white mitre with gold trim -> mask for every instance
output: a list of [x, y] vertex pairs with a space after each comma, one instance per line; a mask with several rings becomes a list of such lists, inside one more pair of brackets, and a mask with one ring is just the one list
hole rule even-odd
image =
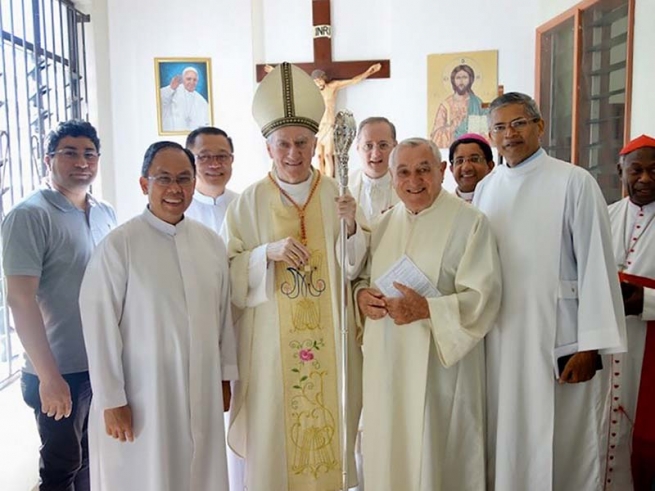
[[319, 125], [325, 110], [325, 105], [319, 89], [311, 77], [301, 69], [287, 62], [284, 62], [271, 71], [261, 82], [256, 92], [253, 100], [252, 111], [254, 118], [259, 126], [264, 137], [267, 137], [276, 130], [285, 126], [301, 126], [309, 129], [314, 133], [318, 132]]

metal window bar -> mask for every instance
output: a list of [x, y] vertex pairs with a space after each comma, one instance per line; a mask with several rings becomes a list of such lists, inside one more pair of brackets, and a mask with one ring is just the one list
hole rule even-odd
[[[70, 0], [1, 0], [0, 5], [0, 220], [11, 207], [41, 184], [46, 172], [43, 160], [45, 135], [57, 122], [75, 118], [88, 119], [88, 95], [85, 25], [91, 18], [77, 10]], [[0, 389], [14, 379], [21, 365], [18, 355], [23, 351], [12, 327], [12, 320], [6, 304], [6, 289], [3, 281], [0, 285]]]

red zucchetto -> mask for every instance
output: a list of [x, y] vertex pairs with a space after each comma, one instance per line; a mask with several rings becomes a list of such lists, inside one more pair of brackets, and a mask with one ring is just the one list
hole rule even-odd
[[632, 140], [626, 145], [623, 147], [619, 153], [619, 155], [626, 155], [632, 152], [641, 148], [648, 147], [655, 147], [655, 139], [651, 137], [644, 134]]

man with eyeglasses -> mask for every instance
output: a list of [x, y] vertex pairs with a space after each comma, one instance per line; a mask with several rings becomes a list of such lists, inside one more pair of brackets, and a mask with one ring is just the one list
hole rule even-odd
[[489, 486], [499, 491], [598, 490], [605, 477], [598, 450], [609, 429], [603, 425], [599, 377], [593, 377], [599, 368], [599, 354], [625, 351], [625, 327], [621, 294], [613, 254], [607, 206], [597, 183], [586, 170], [548, 156], [540, 145], [544, 122], [535, 101], [527, 95], [512, 92], [499, 97], [491, 103], [489, 118], [490, 138], [507, 164], [497, 168], [477, 186], [473, 203], [486, 214], [497, 239], [502, 268], [503, 296], [497, 327], [486, 337], [489, 447]]
[[197, 168], [196, 187], [191, 204], [184, 215], [197, 220], [219, 233], [222, 225], [228, 205], [237, 197], [237, 193], [226, 188], [232, 174], [232, 165], [234, 158], [234, 148], [232, 140], [224, 130], [218, 128], [205, 126], [192, 131], [187, 137], [185, 146], [194, 154]]
[[72, 120], [60, 124], [47, 136], [45, 162], [49, 172], [44, 186], [28, 196], [11, 210], [2, 223], [3, 264], [7, 288], [7, 299], [12, 312], [16, 330], [25, 349], [25, 363], [21, 378], [23, 398], [34, 411], [41, 441], [39, 469], [41, 490], [89, 490], [89, 463], [87, 437], [88, 416], [92, 395], [78, 303], [81, 281], [93, 249], [117, 223], [113, 207], [89, 195], [89, 189], [98, 172], [100, 142], [95, 128], [86, 121]]
[[[234, 151], [233, 141], [224, 130], [214, 127], [205, 126], [192, 131], [187, 137], [185, 147], [194, 154], [196, 163], [196, 186], [192, 201], [184, 216], [197, 220], [218, 233], [220, 233], [228, 206], [239, 194], [226, 188], [232, 174], [232, 167]], [[244, 462], [228, 448], [227, 453], [227, 459], [230, 489], [243, 489]], [[225, 412], [225, 424], [227, 430], [229, 423], [229, 413]]]
[[389, 157], [396, 144], [396, 128], [386, 117], [370, 117], [360, 122], [356, 139], [356, 146], [360, 159], [361, 167], [352, 172], [349, 178], [349, 189], [364, 212], [369, 223], [398, 202], [398, 198], [392, 186], [389, 170]]
[[91, 258], [82, 285], [80, 308], [94, 394], [89, 427], [91, 450], [91, 484], [95, 491], [141, 491], [228, 490], [223, 413], [229, 405], [229, 381], [237, 378], [236, 347], [231, 317], [229, 275], [225, 246], [218, 235], [200, 223], [185, 218], [184, 213], [191, 201], [195, 182], [195, 167], [193, 154], [176, 143], [163, 141], [152, 144], [145, 153], [140, 181], [141, 190], [148, 196], [148, 206], [143, 213], [114, 230], [100, 245]]
[[457, 184], [455, 194], [469, 203], [473, 200], [475, 189], [478, 183], [493, 170], [494, 166], [493, 155], [490, 145], [484, 137], [474, 133], [468, 133], [459, 138], [450, 146], [449, 153], [450, 169]]

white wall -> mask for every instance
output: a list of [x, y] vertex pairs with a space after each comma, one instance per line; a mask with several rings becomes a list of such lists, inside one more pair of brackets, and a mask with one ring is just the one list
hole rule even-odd
[[[270, 167], [264, 143], [251, 117], [251, 101], [256, 85], [254, 78], [254, 63], [287, 61], [298, 62], [312, 60], [311, 2], [307, 0], [193, 0], [193, 9], [185, 9], [179, 0], [84, 0], [93, 2], [94, 23], [106, 41], [105, 52], [100, 41], [96, 52], [100, 86], [99, 123], [102, 128], [111, 127], [101, 135], [105, 144], [103, 163], [103, 194], [115, 204], [121, 221], [138, 213], [145, 203], [137, 184], [142, 155], [149, 144], [161, 138], [157, 133], [153, 58], [167, 56], [212, 57], [213, 79], [214, 123], [234, 136], [236, 151], [232, 188], [239, 191], [264, 174]], [[374, 115], [386, 116], [396, 123], [399, 138], [426, 135], [426, 59], [428, 54], [491, 49], [499, 50], [499, 81], [507, 91], [517, 90], [532, 94], [534, 90], [535, 28], [576, 3], [570, 0], [541, 0], [534, 2], [519, 0], [462, 0], [458, 2], [443, 0], [332, 0], [333, 56], [336, 60], [387, 58], [391, 60], [391, 78], [364, 81], [339, 93], [338, 108], [351, 108], [357, 120]], [[648, 108], [655, 107], [655, 94], [648, 92], [646, 84], [654, 77], [655, 61], [650, 46], [655, 45], [655, 32], [650, 32], [647, 19], [655, 18], [655, 0], [637, 0], [637, 13], [632, 131], [654, 133]], [[357, 158], [352, 150], [352, 168], [357, 166]]]
[[635, 137], [645, 133], [655, 137], [655, 118], [653, 114], [655, 107], [655, 93], [652, 86], [655, 79], [655, 56], [653, 50], [655, 46], [655, 29], [653, 29], [653, 19], [655, 19], [655, 0], [636, 0], [635, 36], [633, 60], [633, 89], [631, 127], [631, 137]]
[[[97, 36], [100, 40], [96, 56], [96, 64], [105, 77], [103, 87], [98, 91], [100, 124], [107, 131], [101, 133], [104, 147], [102, 164], [103, 195], [115, 205], [120, 221], [139, 213], [146, 202], [139, 189], [138, 182], [143, 155], [148, 145], [158, 140], [170, 139], [184, 144], [184, 136], [162, 137], [157, 134], [154, 57], [208, 57], [212, 59], [212, 84], [215, 125], [226, 128], [235, 137], [238, 166], [234, 180], [236, 187], [243, 188], [250, 178], [246, 162], [261, 158], [253, 142], [257, 142], [257, 129], [250, 116], [250, 105], [254, 84], [252, 17], [250, 2], [238, 1], [193, 0], [193, 8], [183, 8], [184, 2], [169, 0], [92, 0], [93, 23], [99, 25]], [[101, 45], [104, 24], [106, 27], [106, 51]]]

